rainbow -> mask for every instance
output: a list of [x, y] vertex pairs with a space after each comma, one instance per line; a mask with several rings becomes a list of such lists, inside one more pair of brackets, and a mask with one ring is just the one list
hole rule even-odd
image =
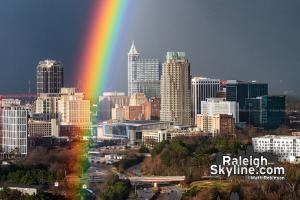
[[121, 29], [123, 20], [124, 20], [126, 11], [129, 5], [129, 0], [98, 0], [93, 7], [93, 10], [89, 26], [88, 31], [82, 53], [82, 57], [80, 62], [78, 78], [80, 79], [82, 84], [82, 88], [87, 98], [94, 99], [98, 97], [103, 91], [107, 79], [109, 67], [112, 63], [112, 59], [115, 52], [118, 40], [122, 33]]
[[[122, 25], [126, 17], [126, 11], [129, 5], [129, 0], [97, 0], [92, 3], [92, 11], [86, 35], [84, 37], [84, 44], [80, 56], [77, 79], [81, 82], [80, 89], [84, 92], [87, 99], [94, 100], [103, 92], [108, 75], [109, 69], [111, 68], [117, 44], [122, 32]], [[69, 177], [77, 177], [86, 180], [87, 176], [84, 172], [87, 165], [87, 156], [88, 144], [82, 141], [73, 142], [69, 155], [73, 158], [73, 162], [69, 163]], [[70, 185], [71, 190], [70, 192], [73, 199], [78, 196], [78, 193], [81, 187]], [[81, 135], [87, 134], [85, 131]]]

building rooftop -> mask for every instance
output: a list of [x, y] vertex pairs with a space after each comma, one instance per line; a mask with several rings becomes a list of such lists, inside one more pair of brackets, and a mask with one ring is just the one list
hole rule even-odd
[[127, 54], [138, 54], [138, 51], [137, 51], [133, 40], [129, 53]]
[[263, 135], [265, 136], [253, 137], [255, 138], [259, 139], [257, 138], [273, 139], [300, 139], [300, 136], [286, 135]]
[[100, 126], [103, 125], [110, 125], [114, 126], [115, 125], [125, 125], [136, 126], [140, 126], [147, 125], [156, 124], [171, 123], [171, 122], [162, 121], [156, 120], [133, 120], [131, 121], [118, 122], [114, 123], [104, 123], [100, 124]]

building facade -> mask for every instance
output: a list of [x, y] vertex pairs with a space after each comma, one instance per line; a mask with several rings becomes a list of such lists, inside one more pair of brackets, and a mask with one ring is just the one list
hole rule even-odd
[[125, 120], [145, 120], [143, 109], [143, 106], [141, 105], [138, 105], [134, 106], [126, 106], [122, 107], [125, 109], [123, 109], [124, 113], [123, 115]]
[[269, 135], [264, 135], [266, 136], [256, 137], [252, 138], [252, 143], [254, 151], [255, 152], [261, 153], [266, 152], [271, 153], [277, 155], [279, 160], [281, 161], [288, 162], [299, 162], [300, 160], [300, 136], [289, 136]]
[[27, 154], [27, 128], [28, 112], [24, 107], [18, 106], [12, 106], [10, 107], [3, 107], [2, 110], [2, 115], [1, 119], [2, 123], [2, 150], [4, 154], [9, 154], [26, 156]]
[[160, 112], [161, 108], [160, 103], [160, 98], [157, 97], [153, 97], [148, 100], [150, 101], [148, 101], [143, 104], [143, 108], [145, 120], [160, 120]]
[[49, 121], [39, 121], [30, 119], [28, 122], [28, 136], [31, 137], [59, 137], [60, 129], [59, 123], [57, 119], [52, 119]]
[[234, 81], [228, 81], [226, 85], [226, 100], [229, 101], [235, 101], [239, 103], [239, 107], [240, 115], [239, 113], [240, 122], [247, 122], [249, 121], [247, 108], [246, 107], [246, 99], [249, 98], [253, 98], [265, 95], [268, 95], [268, 84], [264, 83], [258, 83], [254, 81], [250, 82], [246, 82], [238, 81], [232, 80]]
[[91, 124], [90, 115], [90, 102], [89, 100], [85, 100], [84, 97], [83, 93], [77, 93], [75, 92], [75, 88], [62, 88], [61, 93], [61, 97], [59, 101], [58, 99], [58, 110], [60, 122], [61, 125], [72, 125], [84, 128], [88, 128], [89, 129]]
[[207, 98], [212, 98], [217, 97], [217, 93], [220, 89], [220, 81], [219, 79], [215, 79], [200, 77], [193, 77], [192, 80], [192, 108], [193, 120], [195, 120], [195, 116], [198, 114], [201, 114], [201, 101], [206, 101]]
[[128, 54], [128, 94], [129, 96], [133, 94], [134, 93], [143, 93], [145, 94], [147, 98], [154, 97], [159, 97], [160, 95], [160, 86], [161, 66], [160, 61], [157, 59], [141, 59], [138, 52], [135, 47], [134, 43], [132, 43], [132, 45]]
[[119, 107], [117, 104], [114, 109], [113, 107], [111, 112], [112, 118], [112, 120], [115, 121], [123, 121], [124, 119], [124, 107]]
[[212, 134], [213, 137], [221, 135], [226, 136], [234, 136], [235, 134], [235, 122], [232, 114], [216, 114], [212, 115], [202, 114], [198, 114], [196, 118], [196, 124], [199, 129], [203, 132], [205, 133]]
[[133, 145], [142, 144], [142, 132], [146, 130], [157, 130], [168, 129], [172, 126], [170, 122], [152, 121], [146, 120], [148, 121], [127, 121], [120, 123], [105, 123], [98, 125], [97, 132], [97, 139], [101, 141], [102, 140], [128, 140], [129, 145]]
[[125, 93], [121, 92], [105, 92], [102, 94], [104, 95], [99, 97], [98, 115], [100, 121], [104, 121], [112, 119], [112, 115], [111, 113], [113, 108], [117, 107], [116, 106], [116, 104], [118, 108], [122, 108], [123, 106], [127, 106], [129, 105], [130, 97], [125, 95]]
[[248, 119], [249, 124], [254, 126], [259, 127], [266, 129], [275, 129], [280, 127], [280, 126], [285, 124], [286, 114], [285, 96], [265, 95], [267, 96], [263, 96], [254, 98], [250, 98], [246, 99], [246, 107], [248, 111]]
[[191, 104], [191, 85], [190, 64], [187, 59], [184, 52], [167, 52], [166, 60], [163, 64], [163, 68], [161, 80], [161, 102], [160, 121], [170, 121], [177, 125], [192, 125]]
[[205, 101], [201, 101], [201, 114], [208, 115], [220, 114], [224, 114], [233, 115], [233, 117], [236, 123], [240, 122], [239, 121], [239, 106], [237, 102], [233, 101], [226, 101], [225, 99], [221, 98], [207, 98], [207, 100]]
[[40, 115], [43, 119], [45, 121], [49, 121], [52, 119], [57, 118], [58, 112], [58, 101], [60, 98], [60, 94], [46, 93], [40, 93], [35, 102], [35, 113]]
[[132, 106], [136, 106], [144, 104], [146, 101], [147, 103], [147, 99], [144, 93], [133, 93], [130, 97], [130, 101], [129, 105]]
[[62, 88], [64, 83], [63, 76], [63, 68], [60, 62], [53, 60], [43, 60], [45, 61], [40, 61], [37, 66], [37, 91], [38, 95], [41, 93], [59, 93], [61, 88]]
[[153, 148], [155, 144], [159, 143], [163, 141], [168, 140], [168, 135], [167, 131], [163, 130], [154, 131], [152, 130], [146, 130], [142, 132], [142, 144], [148, 148]]

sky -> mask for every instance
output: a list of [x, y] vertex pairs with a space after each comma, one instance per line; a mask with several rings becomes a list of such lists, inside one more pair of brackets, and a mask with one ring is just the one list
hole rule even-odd
[[[191, 72], [193, 76], [201, 76], [224, 79], [253, 80], [269, 83], [269, 90], [271, 94], [279, 94], [300, 95], [300, 88], [298, 83], [300, 71], [300, 28], [299, 24], [300, 14], [300, 1], [294, 0], [253, 0], [249, 1], [243, 0], [130, 0], [129, 6], [117, 46], [117, 50], [109, 75], [109, 82], [106, 87], [106, 91], [127, 91], [127, 54], [133, 40], [142, 58], [159, 58], [163, 63], [167, 51], [185, 51], [191, 65]], [[75, 75], [87, 30], [91, 12], [94, 0], [28, 0], [24, 1], [14, 0], [0, 0], [0, 94], [7, 93], [28, 93], [30, 84], [31, 92], [36, 92], [36, 66], [39, 60], [50, 59], [60, 60], [63, 64], [65, 73], [65, 86], [77, 86], [80, 82]]]

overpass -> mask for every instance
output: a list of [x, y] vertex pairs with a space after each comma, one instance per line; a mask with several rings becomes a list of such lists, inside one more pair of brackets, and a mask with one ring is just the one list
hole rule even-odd
[[158, 183], [176, 182], [180, 182], [185, 180], [185, 176], [145, 176], [137, 177], [139, 176], [136, 176], [132, 177], [128, 177], [131, 183], [153, 183], [155, 188], [156, 187]]

